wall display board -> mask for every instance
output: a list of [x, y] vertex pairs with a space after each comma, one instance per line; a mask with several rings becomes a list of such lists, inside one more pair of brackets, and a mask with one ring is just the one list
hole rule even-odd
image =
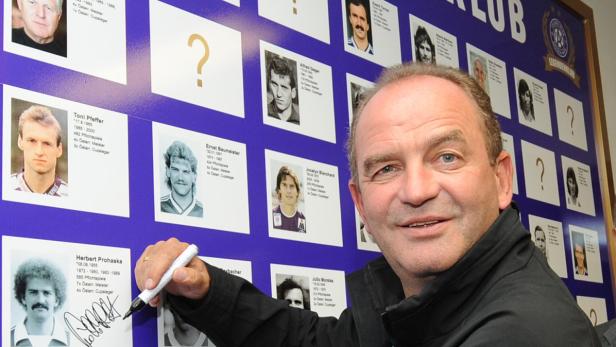
[[[147, 309], [124, 321], [116, 319], [115, 310], [123, 312], [138, 289], [130, 275], [135, 261], [147, 245], [173, 236], [199, 245], [201, 255], [224, 270], [248, 279], [266, 294], [300, 304], [324, 315], [338, 314], [349, 304], [343, 277], [381, 254], [357, 214], [346, 186], [350, 176], [344, 151], [347, 130], [361, 93], [372, 86], [382, 68], [412, 59], [466, 69], [487, 91], [502, 127], [503, 143], [514, 159], [514, 197], [532, 239], [592, 321], [598, 324], [615, 317], [611, 241], [611, 195], [605, 160], [601, 92], [598, 85], [592, 12], [577, 0], [436, 0], [432, 1], [366, 0], [366, 8], [341, 1], [218, 0], [191, 2], [176, 0], [5, 0], [1, 19], [0, 90], [2, 104], [0, 233], [2, 237], [2, 345], [6, 345], [11, 327], [23, 320], [24, 312], [12, 295], [15, 273], [32, 256], [61, 269], [71, 294], [54, 319], [68, 314], [78, 317], [98, 308], [109, 312], [97, 338], [66, 327], [73, 346], [184, 346], [173, 327], [184, 324], [168, 311]], [[205, 335], [195, 333], [190, 345], [212, 345]], [[34, 18], [36, 11], [46, 14], [44, 23]], [[44, 123], [32, 122], [32, 116], [45, 119]], [[293, 281], [297, 288], [284, 290]]]

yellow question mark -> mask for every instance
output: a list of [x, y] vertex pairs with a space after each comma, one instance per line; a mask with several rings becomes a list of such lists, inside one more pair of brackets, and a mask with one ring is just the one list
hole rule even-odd
[[[589, 315], [591, 317], [589, 317], [593, 324], [593, 326], [596, 326], [597, 324], [597, 314], [594, 308], [591, 308]], [[593, 318], [594, 315], [594, 320]]]
[[542, 191], [544, 189], [543, 184], [543, 178], [545, 169], [544, 164], [541, 158], [538, 157], [536, 160], [536, 165], [537, 167], [540, 163], [541, 165], [541, 172], [540, 177], [541, 183], [541, 187]]
[[567, 112], [568, 114], [570, 110], [571, 112], [571, 127], [572, 135], [574, 135], [573, 125], [574, 117], [574, 112], [571, 106], [569, 105], [567, 105], [566, 113]]
[[[210, 54], [209, 46], [206, 40], [201, 35], [194, 33], [192, 34], [191, 34], [188, 40], [188, 46], [192, 47], [194, 41], [197, 40], [201, 42], [204, 48], [204, 53], [202, 57], [199, 61], [197, 65], [197, 72], [200, 76], [202, 74], [202, 70], [203, 66], [207, 61], [209, 58], [209, 52]], [[199, 77], [197, 80], [197, 85], [198, 87], [202, 87], [202, 81]]]

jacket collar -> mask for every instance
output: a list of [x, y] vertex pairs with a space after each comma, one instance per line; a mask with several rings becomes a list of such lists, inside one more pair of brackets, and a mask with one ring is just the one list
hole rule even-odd
[[392, 337], [398, 335], [403, 332], [402, 340], [412, 336], [414, 341], [418, 342], [445, 334], [459, 326], [480, 298], [476, 294], [489, 280], [490, 275], [502, 260], [511, 250], [517, 244], [524, 241], [528, 242], [528, 234], [519, 221], [519, 212], [514, 204], [503, 211], [493, 224], [477, 243], [453, 266], [439, 275], [418, 295], [412, 296], [386, 308], [382, 316], [385, 327]]

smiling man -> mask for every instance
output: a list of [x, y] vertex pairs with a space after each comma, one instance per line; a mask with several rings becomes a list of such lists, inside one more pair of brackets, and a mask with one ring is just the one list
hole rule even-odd
[[[349, 189], [367, 230], [382, 250], [383, 256], [347, 278], [352, 305], [338, 318], [319, 318], [312, 312], [292, 310], [284, 303], [260, 295], [251, 284], [195, 259], [187, 267], [176, 270], [167, 290], [175, 295], [170, 301], [181, 314], [210, 336], [217, 345], [238, 346], [600, 346], [594, 328], [559, 278], [549, 267], [519, 219], [519, 212], [512, 203], [512, 158], [502, 148], [499, 124], [490, 107], [490, 99], [475, 80], [459, 70], [420, 63], [393, 67], [384, 72], [373, 90], [367, 93], [352, 123], [348, 145], [351, 174]], [[187, 245], [174, 239], [147, 247], [136, 266], [135, 275], [139, 289], [153, 288], [171, 262]]]
[[69, 346], [69, 333], [62, 328], [61, 322], [55, 320], [54, 313], [63, 306], [66, 298], [66, 281], [61, 271], [54, 266], [43, 260], [37, 259], [30, 259], [20, 265], [15, 275], [14, 284], [14, 290], [15, 298], [26, 311], [26, 318], [11, 328], [10, 336], [11, 346]]
[[201, 202], [196, 199], [196, 191], [197, 167], [198, 162], [191, 150], [187, 145], [180, 141], [174, 141], [168, 148], [164, 154], [165, 168], [165, 183], [171, 192], [161, 198], [160, 204], [160, 208], [162, 212], [186, 216], [199, 217], [203, 217], [203, 206]]
[[23, 28], [14, 28], [12, 31], [12, 41], [30, 47], [54, 54], [66, 57], [67, 51], [65, 38], [57, 37], [57, 31], [62, 14], [62, 6], [63, 0], [17, 0], [17, 4], [20, 11], [23, 24]]
[[11, 174], [10, 183], [14, 190], [62, 197], [68, 195], [68, 184], [56, 175], [56, 165], [58, 160], [63, 154], [61, 131], [60, 125], [50, 109], [44, 106], [34, 105], [25, 110], [19, 117], [18, 126], [18, 147], [23, 153], [23, 171]]
[[351, 32], [347, 39], [347, 44], [361, 51], [373, 54], [373, 48], [370, 39], [369, 30], [370, 32], [370, 25], [369, 6], [365, 0], [351, 0], [348, 2], [347, 13], [348, 19], [350, 24]]

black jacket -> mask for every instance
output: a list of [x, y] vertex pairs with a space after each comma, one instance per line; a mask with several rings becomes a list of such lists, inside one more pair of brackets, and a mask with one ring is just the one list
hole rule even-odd
[[217, 346], [498, 346], [601, 346], [591, 323], [579, 308], [561, 279], [549, 268], [543, 257], [530, 240], [529, 233], [520, 223], [517, 209], [507, 208], [467, 254], [450, 269], [442, 273], [418, 295], [405, 299], [400, 282], [385, 260], [380, 258], [368, 264], [364, 269], [348, 276], [348, 284], [353, 307], [345, 310], [339, 318], [320, 318], [313, 312], [288, 307], [286, 302], [265, 296], [249, 283], [210, 266], [213, 285], [204, 300], [197, 302], [175, 297], [171, 298], [172, 305], [192, 324], [207, 333]]

